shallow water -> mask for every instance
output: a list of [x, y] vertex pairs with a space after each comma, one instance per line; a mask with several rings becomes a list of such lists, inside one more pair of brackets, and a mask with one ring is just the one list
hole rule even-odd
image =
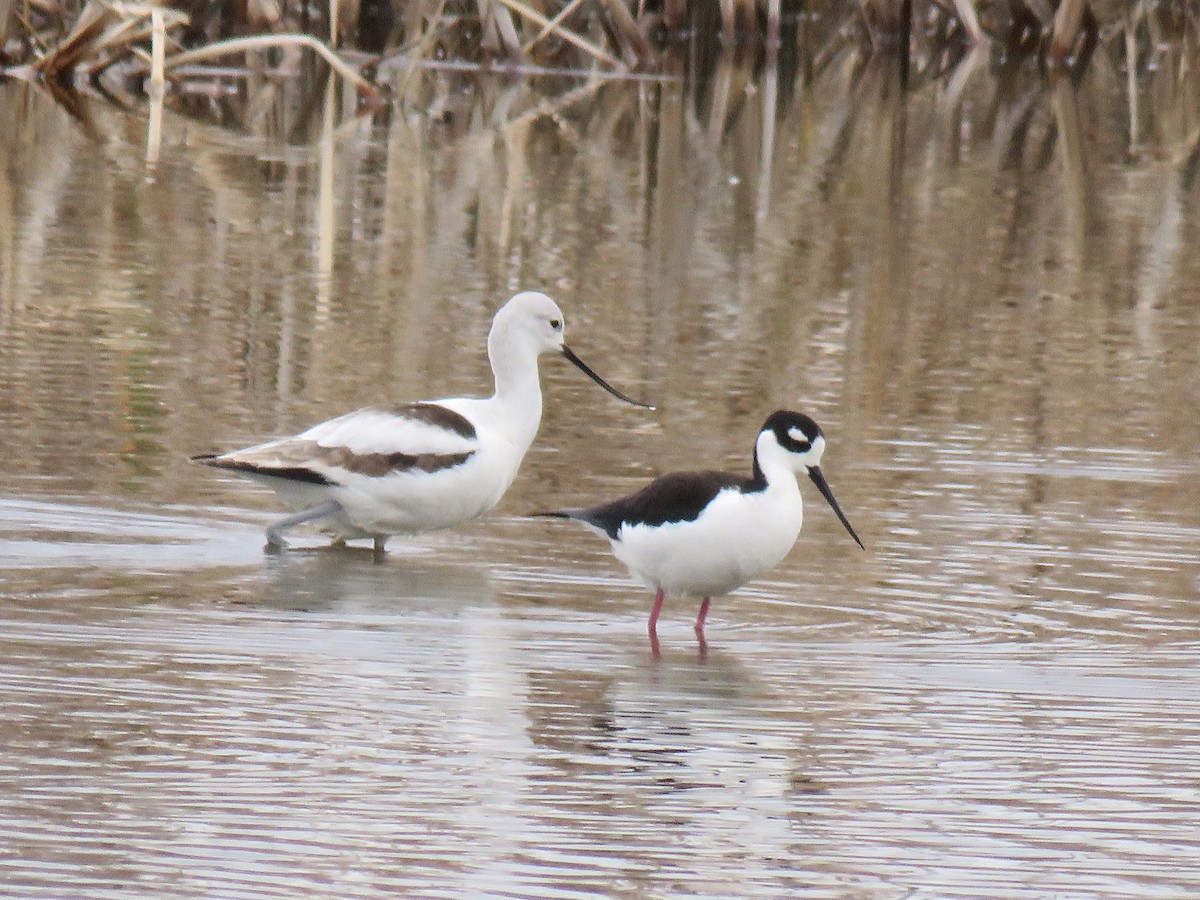
[[[0, 754], [0, 891], [16, 896], [786, 897], [1190, 896], [1200, 892], [1200, 565], [1200, 306], [1199, 205], [1185, 151], [1196, 109], [1146, 76], [1133, 129], [1122, 74], [1097, 63], [1077, 88], [1025, 71], [1004, 82], [988, 65], [900, 97], [878, 70], [814, 78], [728, 64], [707, 80], [590, 87], [439, 76], [419, 85], [420, 104], [355, 119], [330, 106], [255, 130], [167, 113], [160, 163], [147, 171], [144, 119], [92, 102], [76, 120], [32, 88], [1, 83], [0, 261], [0, 707], [8, 729]], [[571, 346], [619, 387], [661, 405], [653, 415], [617, 404], [560, 362], [543, 361], [547, 414], [518, 482], [491, 516], [452, 532], [393, 542], [380, 565], [363, 548], [263, 556], [261, 528], [279, 508], [258, 488], [188, 464], [188, 454], [251, 442], [369, 402], [481, 392], [488, 383], [482, 341], [497, 303], [524, 286], [549, 290], [565, 307]], [[678, 467], [745, 466], [756, 426], [780, 405], [811, 411], [830, 435], [824, 470], [869, 550], [861, 553], [814, 494], [797, 549], [769, 576], [714, 604], [704, 653], [691, 633], [694, 604], [667, 603], [655, 659], [643, 633], [649, 602], [591, 534], [523, 513], [631, 489], [649, 476]]]

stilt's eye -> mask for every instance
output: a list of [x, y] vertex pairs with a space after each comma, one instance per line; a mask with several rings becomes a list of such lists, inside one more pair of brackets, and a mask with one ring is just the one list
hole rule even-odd
[[556, 319], [552, 319], [549, 323], [553, 330], [557, 331], [562, 328], [562, 324], [561, 320]]

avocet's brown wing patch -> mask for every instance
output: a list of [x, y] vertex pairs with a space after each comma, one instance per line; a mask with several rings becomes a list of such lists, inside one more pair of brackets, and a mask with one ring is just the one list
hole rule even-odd
[[420, 403], [394, 407], [368, 407], [314, 426], [301, 434], [226, 453], [193, 457], [206, 465], [242, 473], [319, 484], [339, 484], [352, 475], [380, 478], [403, 473], [433, 473], [461, 466], [477, 452], [478, 443], [474, 426], [465, 416], [439, 404]]

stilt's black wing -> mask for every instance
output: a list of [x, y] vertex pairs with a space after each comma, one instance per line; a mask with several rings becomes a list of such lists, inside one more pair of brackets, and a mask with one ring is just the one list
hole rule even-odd
[[743, 490], [751, 483], [748, 479], [729, 473], [716, 471], [697, 471], [672, 473], [658, 478], [633, 494], [605, 503], [589, 507], [564, 509], [541, 513], [535, 515], [574, 519], [592, 526], [602, 531], [611, 539], [616, 540], [623, 525], [638, 525], [657, 526], [675, 522], [693, 521], [720, 492], [726, 490]]

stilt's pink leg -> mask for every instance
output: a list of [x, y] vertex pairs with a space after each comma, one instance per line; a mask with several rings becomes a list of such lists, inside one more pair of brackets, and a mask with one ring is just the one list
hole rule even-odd
[[660, 587], [655, 594], [654, 601], [648, 623], [648, 631], [651, 636], [655, 636], [657, 623], [664, 600], [664, 590]]
[[698, 636], [703, 637], [704, 626], [710, 603], [710, 597], [704, 597], [695, 622], [694, 629]]

